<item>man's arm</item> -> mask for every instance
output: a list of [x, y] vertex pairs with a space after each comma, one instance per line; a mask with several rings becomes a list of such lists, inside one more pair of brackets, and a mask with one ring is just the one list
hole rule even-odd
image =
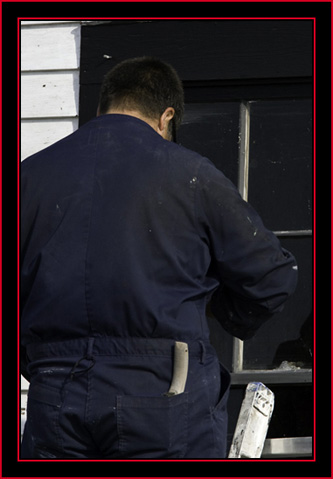
[[274, 234], [265, 228], [259, 216], [253, 208], [242, 199], [234, 185], [218, 170], [208, 161], [201, 169], [200, 182], [198, 192], [202, 223], [208, 232], [212, 257], [212, 267], [220, 282], [220, 286], [212, 297], [211, 306], [212, 312], [226, 330], [233, 335], [242, 339], [247, 339], [253, 336], [259, 327], [274, 314], [282, 310], [285, 302], [294, 291], [297, 283], [297, 267], [295, 259], [291, 253], [281, 247], [280, 242]]

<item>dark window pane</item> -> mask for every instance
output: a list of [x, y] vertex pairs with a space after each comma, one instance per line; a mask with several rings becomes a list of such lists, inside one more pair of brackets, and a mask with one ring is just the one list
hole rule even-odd
[[239, 103], [198, 103], [186, 105], [184, 119], [178, 135], [178, 142], [185, 147], [195, 151], [208, 158], [235, 184], [237, 184], [238, 170], [238, 144], [239, 122]]
[[244, 342], [244, 369], [256, 369], [295, 368], [300, 367], [307, 368], [312, 367], [313, 313], [312, 294], [313, 290], [312, 283], [312, 237], [295, 237], [293, 238], [286, 238], [281, 241], [282, 245], [293, 253], [297, 259], [299, 272], [299, 280], [295, 294], [288, 300], [283, 311], [264, 324], [254, 338]]
[[273, 230], [312, 229], [312, 101], [308, 99], [294, 100], [287, 100], [255, 102], [251, 103], [250, 152], [249, 195], [248, 200], [260, 214], [266, 226]]
[[290, 385], [286, 386], [274, 384], [270, 387], [274, 393], [275, 397], [275, 401], [274, 410], [267, 434], [267, 438], [292, 437], [300, 437], [313, 436], [313, 428], [314, 424], [313, 417], [313, 389], [312, 385], [300, 385], [294, 386]]

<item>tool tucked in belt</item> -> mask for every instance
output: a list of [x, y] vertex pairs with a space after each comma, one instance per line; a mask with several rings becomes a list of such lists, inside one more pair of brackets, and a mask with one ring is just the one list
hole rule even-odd
[[181, 342], [176, 341], [174, 347], [174, 356], [173, 375], [171, 385], [168, 392], [164, 396], [171, 396], [183, 393], [184, 392], [187, 379], [188, 371], [189, 351], [187, 343]]

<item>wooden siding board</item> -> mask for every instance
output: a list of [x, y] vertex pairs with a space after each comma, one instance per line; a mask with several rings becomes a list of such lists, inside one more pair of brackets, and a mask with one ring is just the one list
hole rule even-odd
[[71, 72], [27, 73], [21, 74], [21, 118], [26, 119], [26, 118], [65, 117], [72, 116], [74, 117], [78, 115], [79, 71]]
[[75, 25], [66, 26], [61, 24], [56, 27], [43, 26], [43, 28], [23, 28], [21, 32], [21, 71], [54, 70], [74, 69], [79, 68], [80, 54], [80, 27]]
[[51, 27], [54, 25], [54, 26], [58, 26], [60, 24], [81, 24], [81, 21], [65, 20], [21, 20], [21, 26], [22, 28], [29, 27], [35, 28], [40, 26], [47, 25]]
[[[312, 77], [312, 34], [313, 22], [309, 20], [215, 20], [162, 21], [159, 20], [145, 23], [135, 22], [123, 24], [117, 23], [83, 26], [81, 33], [82, 52], [81, 65], [81, 84], [100, 82], [107, 71], [120, 61], [130, 57], [146, 55], [156, 56], [171, 63], [177, 70], [182, 80], [187, 81], [230, 80]], [[106, 59], [104, 54], [112, 58]], [[164, 38], [168, 38], [167, 45]]]

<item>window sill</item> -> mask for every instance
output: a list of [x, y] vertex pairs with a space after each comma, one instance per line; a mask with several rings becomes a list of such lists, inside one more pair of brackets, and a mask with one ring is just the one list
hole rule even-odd
[[266, 384], [279, 384], [312, 383], [312, 369], [300, 369], [286, 370], [276, 369], [274, 370], [244, 370], [240, 372], [235, 373], [231, 373], [231, 385], [244, 385], [250, 382], [262, 382]]

